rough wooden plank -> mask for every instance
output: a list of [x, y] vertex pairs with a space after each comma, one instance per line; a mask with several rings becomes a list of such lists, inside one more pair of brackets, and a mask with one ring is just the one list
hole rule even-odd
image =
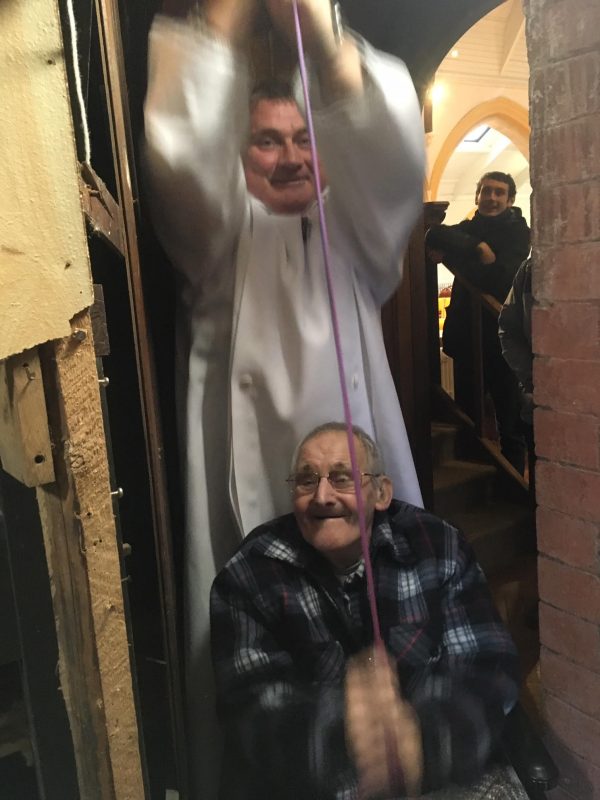
[[0, 143], [0, 162], [2, 166], [2, 190], [0, 198], [0, 360], [41, 343], [69, 334], [69, 321], [75, 313], [92, 304], [92, 294], [85, 226], [78, 186], [79, 167], [75, 150], [57, 0], [10, 0], [0, 3], [0, 30], [2, 34], [0, 53], [0, 106], [3, 122]]
[[97, 358], [102, 358], [110, 355], [110, 342], [107, 324], [103, 288], [101, 284], [94, 284], [94, 304], [90, 310], [95, 352]]
[[123, 257], [124, 251], [121, 211], [118, 204], [112, 196], [105, 184], [89, 164], [81, 164], [81, 171], [80, 186], [84, 212], [93, 234], [99, 236], [116, 250]]
[[[79, 795], [71, 731], [56, 669], [58, 653], [50, 584], [35, 490], [27, 488], [0, 469], [0, 541], [3, 536], [3, 515], [5, 520], [6, 551], [10, 564], [10, 576], [6, 588], [14, 597], [16, 609], [17, 644], [21, 684], [27, 711], [26, 722], [41, 800], [75, 800]], [[11, 606], [3, 605], [0, 619]]]
[[61, 683], [72, 727], [81, 795], [89, 800], [137, 800], [144, 797], [144, 792], [125, 617], [118, 546], [113, 511], [90, 316], [86, 311], [74, 318], [70, 337], [45, 346], [42, 358], [47, 393], [58, 401], [48, 409], [55, 450], [56, 483], [39, 489], [37, 493], [52, 584], [59, 642]]
[[41, 370], [37, 349], [35, 348], [0, 362], [0, 459], [4, 470], [27, 486], [31, 487], [54, 481], [54, 471]]

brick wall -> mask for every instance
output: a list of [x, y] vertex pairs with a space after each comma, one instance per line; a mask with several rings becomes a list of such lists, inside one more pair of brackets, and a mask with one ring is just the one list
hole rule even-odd
[[541, 671], [549, 743], [562, 771], [561, 786], [550, 795], [551, 800], [600, 798], [600, 167], [600, 0], [524, 0], [531, 76], [530, 104], [534, 237], [534, 372], [536, 416], [539, 563]]

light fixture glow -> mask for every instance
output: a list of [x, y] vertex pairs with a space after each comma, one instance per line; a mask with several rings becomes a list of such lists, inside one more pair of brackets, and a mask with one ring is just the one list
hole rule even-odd
[[436, 103], [441, 101], [445, 97], [446, 91], [444, 84], [436, 83], [430, 88], [429, 93], [430, 98], [432, 102]]
[[452, 58], [458, 58], [460, 53], [458, 49], [453, 49], [450, 54]]

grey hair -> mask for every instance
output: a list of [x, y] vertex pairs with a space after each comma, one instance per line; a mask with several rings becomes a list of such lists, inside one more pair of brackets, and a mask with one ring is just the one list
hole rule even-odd
[[[359, 426], [353, 425], [352, 430], [355, 437], [357, 438], [363, 449], [367, 459], [366, 470], [376, 475], [385, 475], [385, 466], [381, 452], [375, 441]], [[307, 433], [296, 447], [294, 451], [291, 463], [291, 472], [295, 472], [297, 468], [299, 455], [301, 450], [308, 441], [323, 433], [330, 432], [340, 432], [347, 433], [347, 426], [345, 422], [327, 422], [316, 427]]]

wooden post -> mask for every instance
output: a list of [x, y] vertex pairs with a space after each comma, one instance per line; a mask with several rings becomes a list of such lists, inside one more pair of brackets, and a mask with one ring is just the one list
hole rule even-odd
[[59, 664], [61, 683], [73, 735], [80, 793], [87, 800], [140, 800], [144, 793], [121, 580], [120, 558], [118, 550], [90, 316], [87, 310], [73, 318], [71, 336], [43, 346], [41, 352], [50, 430], [54, 451], [55, 482], [38, 487], [37, 496], [52, 587], [59, 646]]
[[404, 276], [399, 288], [382, 309], [382, 327], [389, 364], [401, 405], [425, 507], [431, 509], [433, 502], [433, 482], [430, 415], [430, 379], [427, 346], [425, 272], [423, 238], [423, 220], [417, 223], [410, 239], [404, 264]]
[[[440, 350], [438, 288], [437, 263], [433, 263], [425, 255], [427, 333], [429, 365], [432, 387], [439, 387], [441, 383]], [[424, 203], [424, 235], [432, 225], [441, 224], [444, 219], [449, 202], [443, 201], [436, 201]]]

